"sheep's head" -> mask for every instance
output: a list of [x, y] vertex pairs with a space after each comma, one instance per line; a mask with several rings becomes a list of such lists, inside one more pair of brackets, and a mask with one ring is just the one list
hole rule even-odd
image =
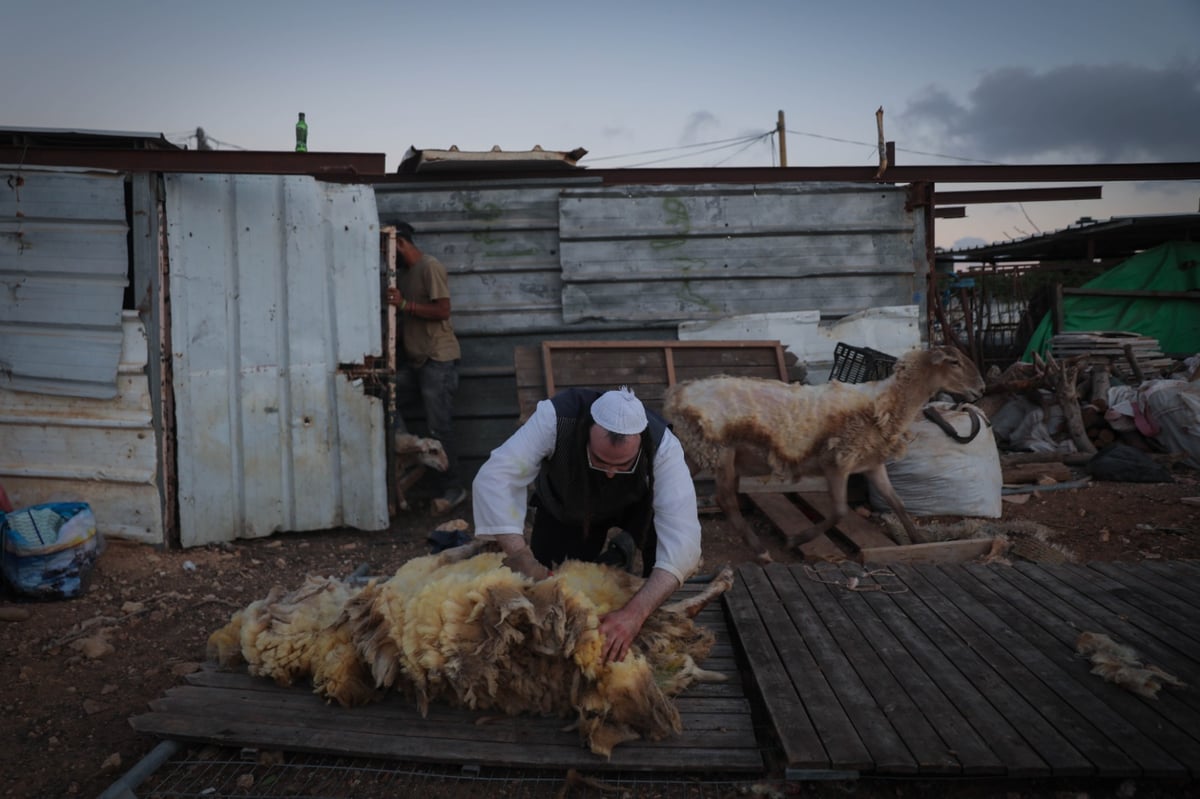
[[574, 689], [573, 703], [579, 714], [579, 732], [593, 753], [608, 757], [616, 744], [642, 737], [656, 741], [681, 730], [681, 721], [677, 710], [657, 684], [650, 664], [640, 655], [630, 653], [624, 661], [609, 663], [597, 681], [579, 680]]
[[942, 391], [972, 400], [981, 396], [986, 384], [974, 363], [954, 347], [942, 346], [931, 348], [928, 353], [928, 361], [935, 377], [933, 381], [936, 391]]
[[449, 467], [447, 455], [441, 442], [436, 439], [418, 436], [408, 433], [396, 433], [394, 437], [394, 451], [400, 455], [415, 456], [415, 460], [425, 466], [444, 473]]

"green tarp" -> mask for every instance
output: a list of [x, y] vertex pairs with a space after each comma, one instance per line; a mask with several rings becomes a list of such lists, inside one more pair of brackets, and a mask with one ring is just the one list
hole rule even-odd
[[[1200, 299], [1134, 298], [1079, 296], [1066, 296], [1063, 301], [1063, 332], [1082, 331], [1121, 331], [1135, 333], [1157, 339], [1163, 352], [1170, 355], [1191, 355], [1200, 352]], [[1200, 243], [1168, 242], [1138, 254], [1084, 285], [1088, 289], [1178, 292], [1200, 290]], [[1026, 362], [1032, 360], [1033, 353], [1045, 354], [1049, 349], [1052, 332], [1052, 315], [1047, 314], [1035, 330], [1023, 357]]]

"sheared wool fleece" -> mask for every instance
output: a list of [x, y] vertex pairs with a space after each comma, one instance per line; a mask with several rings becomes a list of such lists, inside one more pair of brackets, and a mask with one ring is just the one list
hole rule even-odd
[[[715, 637], [685, 614], [664, 606], [650, 616], [624, 662], [604, 664], [600, 616], [627, 603], [643, 580], [603, 565], [567, 561], [550, 578], [537, 582], [506, 567], [500, 553], [488, 552], [463, 558], [450, 551], [411, 560], [386, 581], [373, 581], [358, 591], [334, 579], [308, 578], [301, 588], [285, 595], [279, 588], [240, 611], [209, 639], [209, 656], [227, 667], [245, 660], [250, 672], [288, 684], [310, 676], [317, 694], [350, 707], [371, 700], [390, 688], [411, 695], [424, 715], [433, 701], [513, 714], [576, 716], [582, 740], [597, 754], [609, 756], [614, 745], [640, 737], [659, 739], [680, 730], [680, 716], [670, 699], [693, 682], [724, 678], [696, 665], [710, 652]], [[473, 543], [461, 549], [470, 554], [481, 547]]]

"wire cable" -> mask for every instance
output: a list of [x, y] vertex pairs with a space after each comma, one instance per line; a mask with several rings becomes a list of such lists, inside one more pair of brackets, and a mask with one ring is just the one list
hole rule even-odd
[[[748, 142], [742, 147], [727, 157], [711, 165], [712, 167], [721, 166], [748, 149], [757, 143], [774, 136], [774, 132], [769, 132], [759, 136], [755, 139]], [[774, 161], [774, 154], [772, 154], [772, 161]]]
[[754, 134], [750, 137], [744, 136], [706, 142], [640, 151], [616, 155], [593, 157], [590, 161], [611, 160], [621, 158], [627, 158], [646, 155], [705, 147], [713, 145], [745, 142], [749, 138], [757, 138], [762, 134]]
[[[899, 147], [895, 147], [897, 151], [926, 156], [975, 163], [1002, 165], [1002, 163], [983, 159], [976, 159], [930, 152]], [[788, 129], [787, 132], [793, 134], [848, 144], [860, 145], [871, 148], [872, 151], [877, 151], [878, 147], [877, 143], [859, 141]]]
[[619, 168], [635, 168], [655, 165], [724, 150], [741, 144], [747, 147], [769, 135], [768, 133], [740, 139], [705, 150], [691, 153], [684, 153], [674, 157], [657, 159], [626, 165]]

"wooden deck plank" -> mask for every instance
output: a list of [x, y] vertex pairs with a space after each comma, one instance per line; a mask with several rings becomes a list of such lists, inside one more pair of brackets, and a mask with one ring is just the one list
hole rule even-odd
[[1200, 570], [1193, 575], [1189, 575], [1184, 571], [1181, 575], [1180, 562], [1168, 562], [1153, 560], [1138, 562], [1137, 567], [1146, 571], [1159, 581], [1160, 587], [1189, 603], [1192, 607], [1200, 607]]
[[1193, 660], [1200, 660], [1200, 629], [1194, 623], [1194, 617], [1179, 602], [1163, 603], [1156, 597], [1142, 595], [1139, 591], [1111, 577], [1102, 568], [1095, 568], [1091, 565], [1063, 564], [1054, 571], [1062, 580], [1070, 582], [1076, 589], [1113, 611], [1125, 615], [1136, 625], [1159, 638], [1169, 638], [1170, 645]]
[[[955, 664], [978, 687], [981, 694], [1035, 750], [1051, 776], [1077, 776], [1091, 774], [1091, 763], [1054, 725], [1050, 724], [1021, 692], [996, 666], [990, 654], [990, 642], [970, 617], [925, 577], [935, 567], [909, 566], [895, 566], [895, 572], [903, 575], [904, 582], [928, 610], [921, 618], [922, 629], [937, 643], [950, 662]], [[1013, 776], [1039, 776], [1042, 770], [1026, 763], [1028, 771]]]
[[1126, 698], [1118, 688], [1118, 694], [1098, 689], [1103, 687], [1090, 671], [1090, 663], [1075, 656], [1074, 641], [1064, 640], [1043, 628], [1043, 623], [1053, 623], [1044, 610], [1029, 602], [998, 575], [996, 568], [967, 568], [947, 572], [963, 589], [1042, 655], [1032, 670], [1115, 747], [1120, 749], [1146, 774], [1157, 776], [1178, 776], [1187, 774], [1187, 768], [1142, 730], [1154, 728], [1157, 723], [1144, 716], [1145, 728], [1128, 716], [1144, 708], [1135, 705], [1119, 709], [1114, 705]]
[[1005, 619], [1000, 618], [951, 577], [949, 573], [964, 574], [964, 570], [933, 567], [916, 567], [928, 580], [970, 618], [973, 624], [972, 642], [1012, 686], [1016, 689], [1090, 761], [1089, 772], [1099, 776], [1114, 776], [1138, 772], [1136, 762], [1106, 737], [1073, 704], [1083, 692], [1062, 668], [1013, 630]]
[[[943, 690], [935, 674], [925, 669], [903, 641], [897, 638], [869, 600], [876, 590], [900, 585], [893, 576], [874, 576], [855, 564], [842, 564], [841, 572], [846, 581], [838, 584], [826, 584], [826, 590], [834, 596], [844, 611], [848, 621], [856, 626], [862, 645], [870, 647], [878, 661], [893, 674], [899, 687], [911, 700], [914, 712], [926, 719], [933, 736], [932, 751], [925, 753], [913, 746], [913, 738], [907, 738], [921, 766], [922, 773], [960, 773], [966, 775], [1002, 774], [1004, 770], [1000, 759]], [[852, 579], [861, 581], [852, 589], [848, 588]]]
[[[1125, 590], [1145, 598], [1137, 601], [1138, 606], [1162, 609], [1170, 613], [1171, 617], [1164, 617], [1164, 621], [1183, 620], [1194, 617], [1200, 604], [1185, 596], [1177, 596], [1175, 592], [1167, 589], [1164, 583], [1138, 564], [1097, 562], [1087, 564], [1088, 568], [1102, 574], [1123, 586]], [[1200, 634], [1200, 630], [1191, 630], [1180, 628], [1179, 633], [1190, 634], [1194, 640]]]
[[528, 746], [482, 740], [456, 740], [451, 751], [441, 739], [422, 739], [396, 735], [392, 732], [376, 733], [343, 729], [310, 729], [270, 723], [264, 724], [205, 716], [183, 716], [151, 713], [136, 718], [135, 729], [173, 739], [233, 746], [250, 746], [356, 757], [377, 757], [428, 762], [459, 762], [491, 766], [560, 768], [573, 767], [594, 770], [637, 770], [662, 771], [666, 761], [672, 770], [727, 771], [758, 771], [763, 767], [757, 751], [724, 747], [708, 749], [692, 748], [657, 749], [647, 746], [635, 747], [626, 745], [615, 749], [611, 760], [606, 760], [579, 746], [577, 740], [571, 744]]
[[[1186, 673], [1200, 661], [1200, 651], [1188, 637], [1179, 635], [1180, 627], [1165, 624], [1126, 602], [1105, 594], [1113, 585], [1097, 572], [1075, 570], [1063, 565], [1029, 570], [1026, 564], [1015, 564], [1014, 568], [1087, 614], [1095, 622], [1090, 632], [1102, 632], [1135, 649], [1148, 661], [1175, 674]], [[1194, 697], [1192, 692], [1183, 691], [1177, 695], [1193, 707], [1200, 708], [1200, 697]], [[1184, 629], [1194, 629], [1196, 623], [1194, 618]]]
[[[860, 730], [869, 747], [873, 736], [886, 738], [895, 736], [903, 740], [918, 772], [943, 775], [958, 774], [962, 771], [961, 763], [952, 752], [952, 747], [929, 722], [921, 707], [905, 689], [893, 668], [900, 664], [883, 660], [854, 622], [863, 621], [858, 614], [871, 614], [868, 607], [856, 607], [858, 599], [854, 593], [833, 587], [825, 581], [811, 579], [812, 570], [792, 566], [789, 573], [793, 582], [802, 591], [863, 685], [887, 720], [887, 725]], [[926, 688], [931, 687], [923, 674], [919, 677], [913, 674], [909, 683], [925, 682]]]
[[[876, 767], [898, 774], [915, 774], [919, 766], [903, 740], [897, 736], [886, 714], [833, 636], [823, 623], [819, 614], [788, 568], [779, 564], [770, 564], [763, 570], [777, 594], [792, 624], [816, 662], [816, 668], [832, 690], [832, 700], [817, 716], [816, 723], [831, 713], [834, 702], [844, 712]], [[807, 703], [812, 693], [802, 688], [801, 693]], [[834, 760], [833, 768], [850, 767]]]
[[[764, 698], [765, 710], [779, 736], [779, 741], [789, 764], [797, 768], [830, 768], [829, 748], [842, 766], [855, 771], [870, 764], [869, 757], [845, 716], [836, 717], [831, 713], [822, 714], [823, 722], [818, 732], [805, 706], [822, 708], [822, 699], [832, 695], [827, 686], [818, 686], [817, 690], [806, 690], [822, 677], [801, 641], [787, 634], [788, 620], [759, 568], [746, 565], [739, 568], [737, 585], [724, 596], [735, 634], [739, 637], [760, 696]], [[797, 670], [811, 679], [796, 679], [794, 675]]]
[[[1200, 767], [1200, 716], [1168, 695], [1163, 695], [1161, 701], [1149, 702], [1090, 673], [1090, 663], [1079, 657], [1084, 673], [1077, 677], [1081, 685], [1095, 694], [1126, 722], [1136, 727], [1140, 735], [1153, 741], [1176, 762], [1159, 771], [1163, 776], [1180, 774], [1179, 766], [1194, 770]], [[991, 569], [973, 567], [979, 578], [999, 594], [1010, 597], [1012, 602], [1029, 620], [1042, 628], [1070, 653], [1074, 653], [1080, 629], [1092, 626], [1092, 621], [1014, 569]], [[1146, 773], [1155, 773], [1151, 762], [1141, 761]]]
[[[1070, 583], [1059, 579], [1065, 572], [1059, 567], [1028, 568], [1031, 564], [1016, 563], [1013, 568], [1025, 577], [1043, 588], [1084, 616], [1079, 624], [1080, 632], [1090, 631], [1109, 635], [1119, 643], [1133, 647], [1147, 660], [1174, 674], [1185, 674], [1196, 669], [1200, 659], [1191, 658], [1170, 646], [1171, 631], [1160, 626], [1157, 631], [1136, 624], [1119, 610], [1115, 612], [1086, 594], [1072, 587], [1079, 581], [1073, 575]], [[1172, 697], [1194, 709], [1200, 710], [1200, 697], [1196, 697], [1194, 691], [1171, 692]]]
[[[492, 715], [452, 708], [432, 707], [428, 718], [421, 718], [414, 708], [384, 701], [350, 709], [303, 701], [286, 696], [186, 686], [155, 702], [154, 711], [185, 717], [201, 717], [260, 723], [272, 723], [306, 729], [345, 729], [431, 740], [456, 741], [480, 739], [476, 728], [486, 727], [486, 740], [495, 743], [553, 745], [579, 745], [578, 734], [563, 731], [569, 720], [546, 717]], [[681, 713], [688, 731], [685, 748], [718, 746], [746, 750], [748, 740], [753, 741], [753, 724], [748, 714], [704, 713]], [[674, 737], [663, 741], [643, 741], [638, 746], [656, 748], [680, 748], [680, 738]]]
[[[960, 709], [995, 757], [999, 772], [1014, 777], [1028, 778], [1046, 776], [1051, 770], [1025, 737], [989, 700], [1002, 701], [1005, 695], [1001, 690], [992, 691], [989, 679], [996, 680], [995, 675], [977, 662], [977, 656], [964, 647], [961, 640], [903, 579], [903, 569], [898, 571], [890, 582], [877, 579], [877, 584], [889, 584], [887, 592], [868, 592], [865, 598], [913, 658], [937, 683], [952, 704]], [[987, 773], [990, 764], [987, 756], [965, 748], [961, 753], [966, 774]]]

